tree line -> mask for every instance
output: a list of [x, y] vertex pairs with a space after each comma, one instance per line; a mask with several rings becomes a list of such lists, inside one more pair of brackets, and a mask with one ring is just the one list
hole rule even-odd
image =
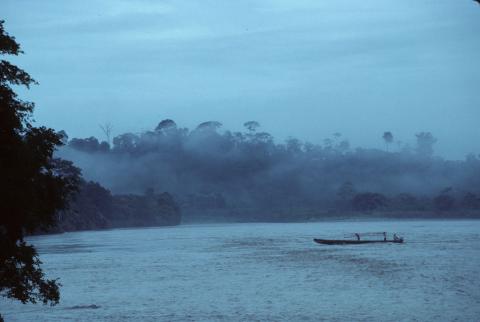
[[154, 129], [138, 133], [124, 133], [114, 137], [111, 145], [94, 137], [70, 139], [63, 133], [66, 146], [59, 151], [59, 156], [73, 161], [81, 167], [86, 177], [104, 184], [114, 192], [140, 193], [149, 188], [171, 192], [181, 204], [186, 216], [214, 209], [223, 209], [225, 213], [243, 209], [245, 214], [250, 210], [265, 220], [273, 211], [281, 209], [292, 209], [292, 213], [284, 215], [294, 220], [295, 209], [307, 208], [322, 211], [339, 212], [352, 211], [365, 212], [378, 210], [387, 211], [424, 211], [437, 212], [477, 210], [480, 206], [480, 157], [472, 154], [462, 161], [450, 161], [434, 155], [434, 146], [437, 140], [430, 132], [415, 133], [416, 145], [401, 145], [394, 150], [390, 146], [395, 143], [394, 134], [388, 131], [378, 137], [386, 143], [385, 150], [362, 148], [351, 149], [349, 142], [339, 133], [335, 133], [320, 144], [306, 143], [292, 137], [278, 144], [271, 134], [262, 131], [259, 122], [251, 121], [244, 123], [245, 130], [236, 132], [222, 129], [221, 122], [211, 121], [202, 123], [192, 130], [178, 126], [172, 119], [164, 119]]

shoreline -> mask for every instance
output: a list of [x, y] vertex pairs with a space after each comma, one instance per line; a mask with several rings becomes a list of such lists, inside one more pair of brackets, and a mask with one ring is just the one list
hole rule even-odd
[[218, 225], [253, 224], [301, 224], [329, 222], [331, 223], [338, 222], [364, 222], [413, 221], [473, 221], [480, 220], [480, 214], [473, 216], [444, 216], [442, 217], [438, 216], [434, 217], [430, 216], [420, 217], [405, 217], [374, 215], [376, 216], [368, 215], [358, 216], [354, 217], [350, 216], [331, 216], [309, 220], [285, 221], [269, 221], [265, 220], [249, 221], [236, 221], [218, 220], [190, 221], [182, 222], [177, 225], [144, 226], [117, 227], [91, 229], [55, 232], [43, 232], [27, 236], [30, 237], [60, 235], [67, 233], [105, 231], [124, 230], [147, 229], [169, 228], [176, 227], [204, 226], [213, 225]]

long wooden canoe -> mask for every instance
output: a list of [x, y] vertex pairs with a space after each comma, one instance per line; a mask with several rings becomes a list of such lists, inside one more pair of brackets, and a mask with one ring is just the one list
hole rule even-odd
[[403, 243], [403, 238], [396, 240], [339, 240], [319, 239], [313, 239], [315, 243], [330, 245], [345, 245], [358, 244], [379, 243]]

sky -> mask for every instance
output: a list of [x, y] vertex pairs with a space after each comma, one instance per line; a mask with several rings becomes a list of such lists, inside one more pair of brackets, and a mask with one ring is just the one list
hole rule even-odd
[[40, 84], [27, 91], [19, 90], [21, 97], [36, 102], [35, 119], [37, 124], [64, 130], [72, 137], [103, 136], [98, 124], [113, 124], [113, 135], [153, 129], [161, 119], [172, 118], [181, 126], [192, 128], [204, 121], [214, 120], [222, 122], [225, 129], [240, 130], [245, 121], [255, 120], [279, 141], [291, 136], [318, 144], [338, 131], [355, 147], [383, 148], [382, 133], [391, 130], [396, 141], [414, 145], [415, 133], [429, 130], [438, 140], [435, 154], [450, 159], [462, 159], [469, 153], [480, 154], [480, 98], [478, 86], [480, 82], [480, 6], [471, 0], [366, 0], [362, 1], [328, 0], [176, 0], [172, 1], [152, 0], [86, 0], [78, 1], [56, 0], [1, 0], [0, 18], [5, 20], [5, 28], [22, 45], [25, 55], [9, 59], [30, 73]]

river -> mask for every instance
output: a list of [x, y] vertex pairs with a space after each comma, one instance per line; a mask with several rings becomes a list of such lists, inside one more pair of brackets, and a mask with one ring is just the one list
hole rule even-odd
[[[478, 321], [480, 314], [480, 221], [441, 220], [419, 221], [391, 221], [349, 221], [281, 224], [264, 223], [246, 224], [188, 225], [168, 227], [77, 232], [28, 238], [39, 249], [44, 270], [50, 278], [59, 278], [61, 285], [61, 303], [54, 307], [19, 303], [0, 298], [0, 310], [6, 321], [407, 321]], [[313, 237], [343, 237], [347, 232], [396, 232], [405, 238], [406, 244], [380, 244], [337, 246], [318, 245], [312, 242]]]

